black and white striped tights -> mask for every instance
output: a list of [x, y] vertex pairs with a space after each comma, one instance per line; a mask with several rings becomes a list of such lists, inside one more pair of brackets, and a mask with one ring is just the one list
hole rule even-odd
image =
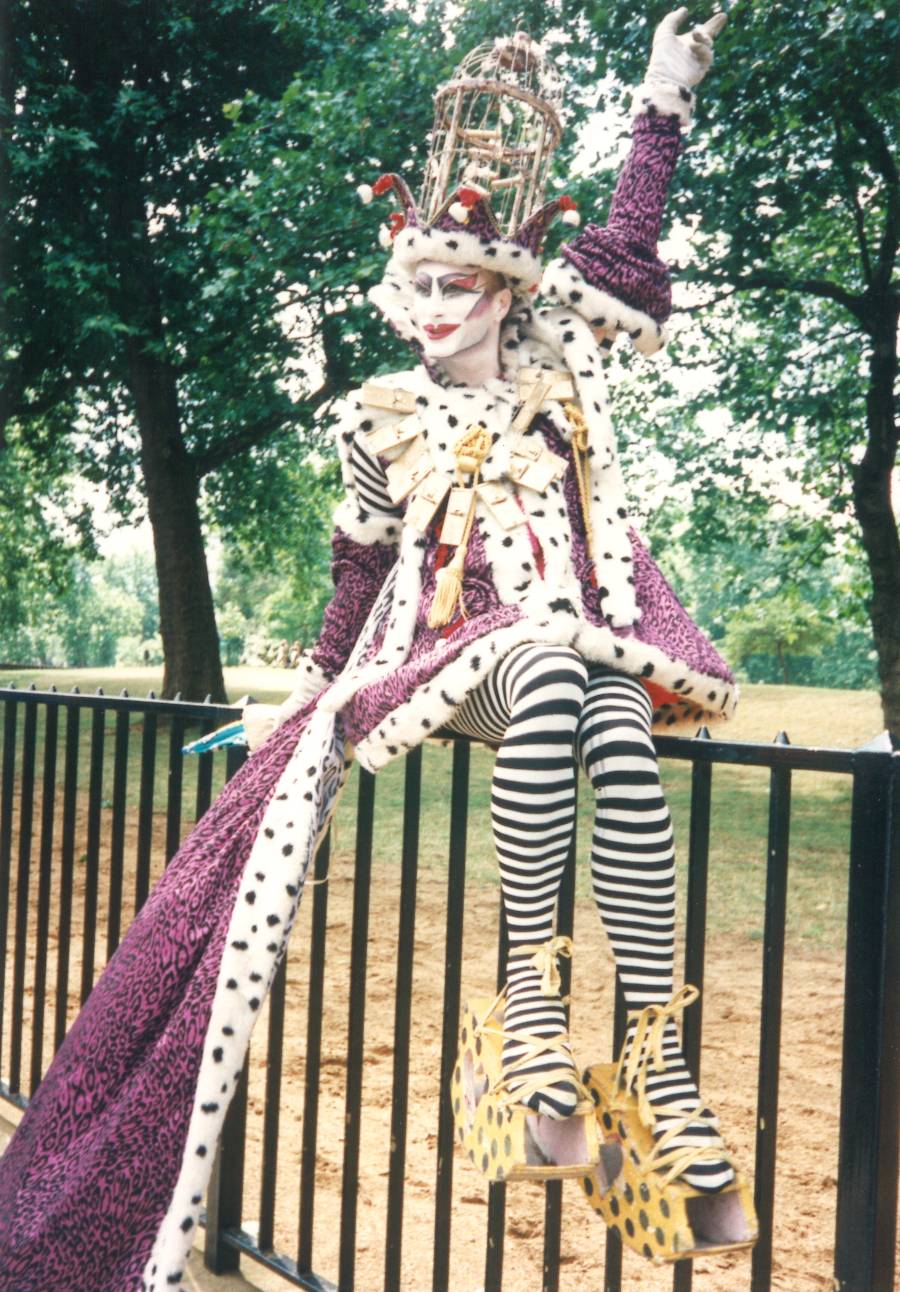
[[[575, 822], [575, 757], [595, 790], [596, 807], [591, 856], [592, 890], [613, 950], [629, 1010], [669, 1001], [673, 988], [675, 885], [672, 831], [650, 734], [652, 707], [639, 681], [600, 666], [589, 667], [572, 648], [524, 644], [507, 655], [455, 713], [451, 726], [465, 734], [499, 745], [492, 782], [492, 821], [509, 936], [505, 1030], [542, 1038], [566, 1035], [565, 1013], [559, 998], [541, 995], [540, 974], [523, 948], [547, 942], [553, 935], [555, 905]], [[676, 1026], [669, 1024], [663, 1041], [666, 1071], [648, 1075], [647, 1093], [652, 1104], [699, 1112], [672, 1145], [720, 1145], [713, 1116], [705, 1109], [682, 1056]], [[528, 1098], [529, 1107], [552, 1116], [568, 1116], [576, 1103], [576, 1087], [558, 1075]], [[726, 1162], [698, 1161], [683, 1175], [687, 1183], [706, 1190], [720, 1189], [734, 1177]], [[544, 1054], [510, 1072], [510, 1088], [542, 1070], [575, 1064], [563, 1054]], [[504, 1046], [505, 1065], [521, 1059], [528, 1047], [509, 1039]], [[661, 1136], [673, 1121], [659, 1118], [655, 1134]]]

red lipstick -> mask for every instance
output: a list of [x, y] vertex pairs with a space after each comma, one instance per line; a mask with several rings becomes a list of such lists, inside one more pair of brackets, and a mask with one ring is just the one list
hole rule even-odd
[[446, 324], [444, 325], [425, 325], [424, 330], [427, 336], [432, 340], [444, 338], [450, 334], [458, 328], [459, 324]]

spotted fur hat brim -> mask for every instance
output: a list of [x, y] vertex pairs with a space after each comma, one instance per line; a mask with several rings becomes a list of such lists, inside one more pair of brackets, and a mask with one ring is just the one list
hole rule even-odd
[[489, 240], [464, 229], [445, 230], [432, 227], [409, 226], [398, 234], [393, 243], [392, 265], [409, 275], [413, 273], [416, 265], [424, 260], [432, 260], [460, 266], [476, 266], [502, 274], [513, 289], [526, 293], [537, 288], [541, 275], [541, 262], [530, 250], [507, 239], [497, 238]]

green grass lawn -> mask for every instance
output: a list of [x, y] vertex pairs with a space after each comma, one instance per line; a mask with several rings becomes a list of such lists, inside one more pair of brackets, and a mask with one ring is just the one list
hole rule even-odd
[[[821, 947], [841, 945], [845, 915], [850, 789], [848, 777], [815, 773], [794, 774], [788, 935]], [[754, 768], [718, 767], [714, 769], [710, 871], [709, 926], [715, 932], [758, 938], [762, 936], [768, 806], [768, 772]], [[736, 720], [714, 732], [718, 736], [749, 741], [769, 741], [783, 729], [795, 744], [855, 748], [875, 737], [881, 728], [879, 698], [872, 693], [775, 686], [747, 686]], [[448, 848], [451, 750], [431, 742], [425, 749], [420, 856], [424, 868], [438, 871], [445, 866]], [[0, 685], [70, 688], [142, 696], [162, 683], [159, 669], [22, 671], [0, 677]], [[489, 815], [491, 752], [475, 747], [472, 752], [469, 816], [469, 875], [477, 883], [496, 884]], [[377, 860], [399, 863], [404, 767], [398, 760], [378, 776], [374, 848]], [[680, 867], [684, 870], [688, 833], [691, 773], [689, 764], [672, 761], [663, 763], [663, 777], [674, 819]], [[279, 700], [290, 688], [290, 674], [283, 669], [239, 668], [225, 671], [229, 695], [235, 699], [248, 693], [260, 700]], [[342, 865], [353, 855], [355, 795], [352, 783], [338, 812], [336, 854]], [[160, 722], [153, 807], [161, 813], [166, 801], [170, 734], [167, 724]], [[128, 803], [136, 804], [143, 721], [139, 714], [129, 721]], [[592, 804], [582, 783], [579, 818], [578, 853], [583, 860], [589, 852]], [[198, 759], [187, 759], [184, 768], [185, 822], [192, 821]], [[109, 807], [112, 791], [113, 719], [106, 727], [103, 802]], [[82, 714], [79, 785], [87, 788], [90, 718]], [[579, 890], [588, 894], [587, 865], [579, 864]], [[43, 723], [38, 728], [37, 769], [40, 783]], [[216, 758], [215, 786], [221, 784], [223, 759]]]

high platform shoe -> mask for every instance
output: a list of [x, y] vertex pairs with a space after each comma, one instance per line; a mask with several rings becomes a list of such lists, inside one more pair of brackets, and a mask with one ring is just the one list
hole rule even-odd
[[[590, 1204], [627, 1245], [656, 1264], [752, 1247], [759, 1233], [751, 1190], [717, 1135], [706, 1145], [679, 1145], [675, 1143], [690, 1123], [702, 1119], [704, 1114], [671, 1106], [652, 1106], [645, 1092], [648, 1074], [666, 1071], [661, 1042], [666, 1026], [700, 995], [696, 988], [687, 985], [664, 1006], [652, 1006], [628, 1016], [634, 1027], [631, 1044], [624, 1046], [618, 1063], [594, 1065], [584, 1073], [584, 1083], [595, 1106], [596, 1118], [604, 1146], [619, 1148], [621, 1168], [616, 1177], [586, 1171], [581, 1183]], [[680, 1178], [694, 1165], [712, 1161], [728, 1163], [734, 1170], [734, 1179], [716, 1192], [697, 1190]], [[662, 1134], [654, 1134], [658, 1119], [668, 1124]]]

